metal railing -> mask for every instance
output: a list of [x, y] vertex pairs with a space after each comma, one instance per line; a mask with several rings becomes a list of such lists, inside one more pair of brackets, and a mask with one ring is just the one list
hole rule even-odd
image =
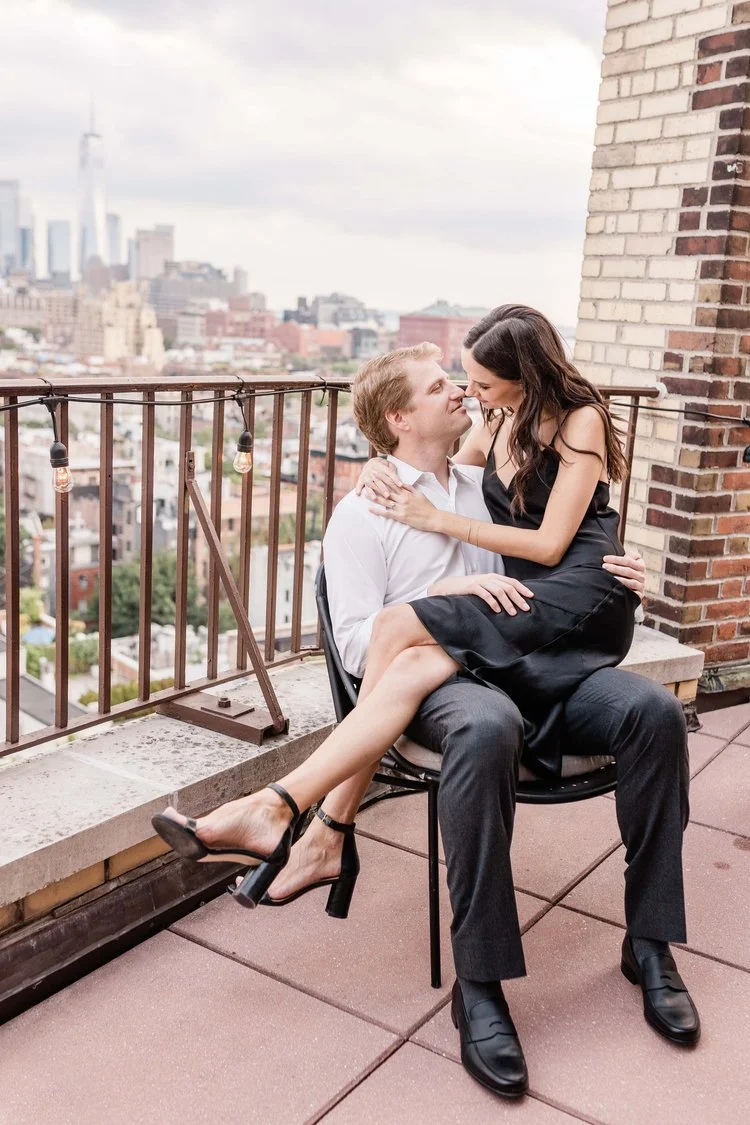
[[[352, 378], [295, 374], [276, 377], [223, 375], [129, 379], [78, 376], [55, 381], [32, 377], [7, 377], [1, 383], [4, 430], [6, 712], [5, 742], [0, 745], [0, 757], [89, 728], [248, 674], [248, 651], [239, 630], [234, 668], [219, 671], [219, 584], [214, 557], [209, 558], [207, 589], [207, 643], [206, 676], [187, 682], [188, 593], [190, 528], [186, 467], [193, 437], [194, 407], [207, 404], [213, 410], [210, 473], [210, 519], [219, 534], [222, 526], [222, 476], [226, 403], [239, 394], [244, 406], [244, 423], [255, 433], [258, 400], [272, 401], [265, 622], [262, 653], [265, 666], [279, 666], [321, 649], [319, 625], [314, 645], [304, 646], [302, 613], [306, 516], [308, 502], [313, 396], [327, 395], [321, 537], [333, 510], [336, 439], [340, 393], [350, 390]], [[21, 507], [19, 485], [19, 405], [32, 399], [36, 404], [51, 395], [58, 401], [54, 404], [59, 440], [69, 445], [69, 411], [77, 403], [94, 400], [99, 404], [99, 552], [98, 693], [97, 712], [70, 719], [69, 707], [70, 555], [69, 493], [55, 493], [55, 691], [54, 724], [22, 735], [20, 728], [20, 671]], [[113, 470], [117, 403], [134, 403], [133, 394], [142, 413], [140, 484], [141, 531], [139, 549], [140, 599], [138, 634], [138, 698], [112, 705]], [[160, 404], [174, 406], [179, 395], [179, 460], [177, 498], [174, 687], [151, 692], [152, 586], [154, 547], [154, 481], [157, 419]], [[299, 399], [299, 428], [292, 594], [288, 652], [277, 651], [277, 586], [285, 403], [291, 398]], [[251, 545], [253, 527], [253, 470], [241, 477], [238, 588], [244, 609], [249, 610]], [[629, 473], [620, 490], [621, 534], [626, 520], [639, 400], [659, 396], [655, 387], [602, 388], [604, 396], [627, 400], [631, 414], [626, 450]]]

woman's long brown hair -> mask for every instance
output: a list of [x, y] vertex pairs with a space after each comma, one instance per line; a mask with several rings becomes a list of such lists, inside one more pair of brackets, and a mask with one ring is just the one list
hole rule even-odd
[[[554, 417], [559, 431], [571, 411], [585, 405], [592, 405], [601, 415], [605, 430], [607, 472], [611, 480], [620, 481], [626, 475], [627, 465], [615, 427], [599, 390], [582, 376], [567, 358], [562, 340], [553, 326], [540, 312], [526, 306], [507, 304], [494, 309], [471, 329], [463, 342], [478, 363], [500, 378], [520, 383], [523, 391], [523, 400], [515, 416], [507, 447], [510, 459], [517, 467], [513, 508], [523, 513], [530, 480], [541, 471], [545, 451], [548, 447], [562, 461], [561, 453], [541, 440], [540, 428], [543, 418]], [[574, 452], [600, 457], [595, 450], [579, 450], [569, 444], [561, 434], [562, 442]], [[487, 421], [491, 421], [497, 412], [490, 410], [484, 412]]]

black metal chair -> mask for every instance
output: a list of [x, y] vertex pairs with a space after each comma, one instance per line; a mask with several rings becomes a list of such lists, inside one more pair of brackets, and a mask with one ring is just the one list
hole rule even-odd
[[[437, 795], [440, 781], [441, 755], [402, 736], [383, 758], [373, 780], [386, 784], [392, 790], [377, 796], [374, 800], [407, 795], [412, 791], [426, 792], [428, 800], [428, 883], [431, 983], [434, 988], [441, 987]], [[518, 803], [541, 804], [562, 804], [610, 793], [616, 788], [616, 764], [611, 756], [581, 756], [565, 755], [561, 780], [552, 782], [539, 779], [524, 766], [520, 767], [516, 798]], [[323, 644], [336, 717], [340, 723], [356, 704], [360, 681], [346, 671], [335, 643], [329, 609], [325, 573], [322, 564], [316, 578], [316, 601], [322, 629]], [[362, 808], [372, 803], [372, 799], [364, 801]]]

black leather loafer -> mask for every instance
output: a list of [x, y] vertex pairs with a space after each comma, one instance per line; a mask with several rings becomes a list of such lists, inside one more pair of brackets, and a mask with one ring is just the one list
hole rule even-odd
[[700, 1039], [700, 1021], [698, 1013], [684, 984], [671, 954], [652, 954], [644, 958], [643, 964], [639, 965], [633, 952], [630, 937], [626, 934], [622, 949], [621, 972], [631, 983], [640, 985], [643, 995], [645, 1019], [656, 1031], [673, 1042], [684, 1045], [694, 1045]]
[[459, 1031], [462, 1063], [469, 1074], [485, 1087], [504, 1097], [519, 1097], [528, 1091], [528, 1076], [525, 1060], [517, 1033], [504, 998], [492, 997], [473, 1004], [471, 1012], [467, 1013], [459, 983], [455, 982], [453, 990], [451, 1012], [454, 1025]]

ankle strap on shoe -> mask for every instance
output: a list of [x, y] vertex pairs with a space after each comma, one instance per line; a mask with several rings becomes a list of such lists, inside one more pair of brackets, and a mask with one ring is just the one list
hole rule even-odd
[[353, 833], [355, 828], [354, 822], [347, 824], [336, 821], [323, 811], [321, 806], [316, 811], [316, 816], [328, 827], [337, 832], [347, 835]]
[[293, 817], [296, 821], [300, 816], [300, 812], [296, 803], [289, 793], [278, 783], [272, 782], [266, 786], [282, 798], [292, 811]]

